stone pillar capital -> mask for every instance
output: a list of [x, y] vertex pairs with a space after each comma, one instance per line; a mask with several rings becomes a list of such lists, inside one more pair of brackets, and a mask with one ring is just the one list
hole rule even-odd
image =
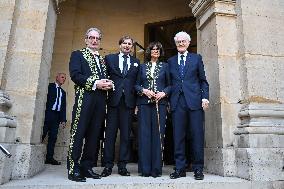
[[197, 28], [201, 27], [205, 22], [211, 18], [216, 15], [229, 16], [236, 16], [235, 9], [235, 5], [236, 1], [234, 0], [192, 0], [189, 5], [192, 9], [192, 11], [193, 15], [197, 18], [198, 22], [197, 23]]

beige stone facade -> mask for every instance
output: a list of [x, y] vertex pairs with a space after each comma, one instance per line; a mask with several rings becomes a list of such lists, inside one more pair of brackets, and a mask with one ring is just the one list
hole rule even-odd
[[[47, 88], [48, 82], [52, 81], [58, 71], [68, 73], [68, 63], [71, 51], [84, 46], [83, 39], [85, 30], [91, 26], [95, 26], [101, 29], [104, 35], [101, 54], [107, 54], [117, 51], [117, 41], [123, 34], [128, 34], [135, 38], [140, 44], [144, 44], [144, 24], [194, 15], [196, 19], [198, 52], [203, 56], [207, 76], [210, 86], [210, 109], [206, 114], [206, 147], [205, 151], [206, 165], [206, 171], [223, 176], [233, 176], [256, 181], [284, 181], [284, 67], [284, 28], [283, 24], [284, 16], [284, 3], [280, 0], [194, 0], [190, 1], [182, 0], [166, 1], [136, 0], [132, 1], [126, 0], [120, 3], [114, 0], [107, 1], [77, 0], [67, 0], [60, 2], [53, 0], [0, 0], [0, 76], [1, 80], [0, 101], [0, 143], [13, 153], [12, 159], [0, 154], [0, 183], [5, 183], [11, 179], [26, 178], [36, 174], [44, 169], [44, 163], [45, 145], [40, 142], [43, 123]], [[60, 130], [57, 145], [56, 158], [63, 160], [66, 156], [74, 95], [73, 84], [69, 78], [63, 87], [67, 92], [67, 128]]]

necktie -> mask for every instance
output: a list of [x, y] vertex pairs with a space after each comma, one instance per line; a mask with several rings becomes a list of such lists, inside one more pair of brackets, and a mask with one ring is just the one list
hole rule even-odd
[[184, 72], [183, 74], [185, 65], [184, 56], [184, 55], [179, 56], [181, 57], [180, 62], [180, 73], [183, 78]]
[[128, 56], [127, 55], [123, 55], [124, 60], [123, 61], [123, 68], [122, 73], [125, 77], [127, 73], [127, 60]]

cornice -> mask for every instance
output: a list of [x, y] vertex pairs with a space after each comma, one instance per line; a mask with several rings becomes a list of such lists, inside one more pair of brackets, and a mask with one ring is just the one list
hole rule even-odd
[[236, 2], [236, 0], [192, 0], [188, 6], [192, 8], [192, 12], [195, 17], [200, 17], [212, 4], [217, 3], [224, 3], [235, 4]]

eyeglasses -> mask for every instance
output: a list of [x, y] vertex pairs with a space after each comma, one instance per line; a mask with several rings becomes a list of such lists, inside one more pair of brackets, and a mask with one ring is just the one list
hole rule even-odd
[[153, 49], [150, 50], [152, 51], [159, 51], [161, 50], [157, 48], [153, 48]]
[[86, 37], [90, 40], [94, 40], [99, 41], [102, 39], [100, 37], [92, 36], [91, 36]]
[[174, 42], [177, 44], [185, 44], [189, 42], [186, 40], [179, 40]]
[[131, 46], [134, 45], [130, 42], [123, 42], [122, 44]]

